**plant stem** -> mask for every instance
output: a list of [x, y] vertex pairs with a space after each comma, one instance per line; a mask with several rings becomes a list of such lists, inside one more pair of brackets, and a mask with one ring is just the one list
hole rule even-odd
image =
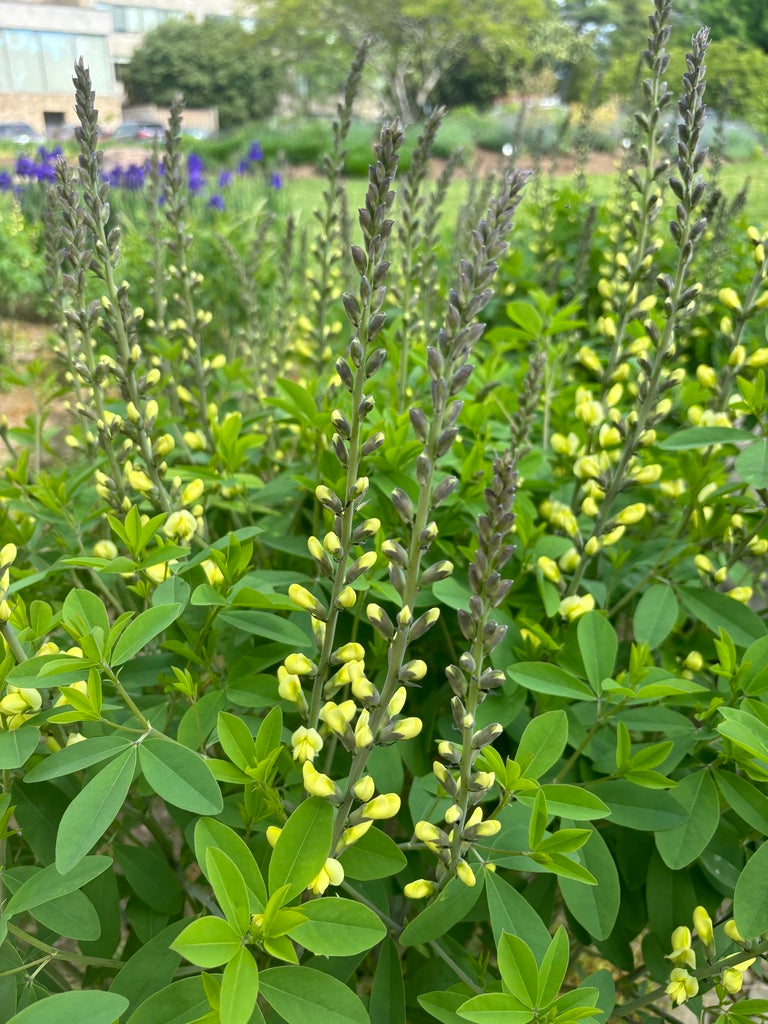
[[143, 727], [145, 731], [150, 732], [154, 731], [152, 725], [143, 714], [120, 682], [117, 676], [110, 666], [102, 663], [100, 668], [107, 676], [114, 686], [116, 690], [125, 703]]
[[[692, 972], [693, 976], [699, 979], [705, 979], [720, 974], [724, 969], [735, 966], [754, 956], [763, 956], [768, 950], [768, 940], [765, 940], [748, 951], [740, 951], [717, 962]], [[636, 998], [618, 1007], [614, 1011], [613, 1016], [619, 1018], [627, 1017], [636, 1010], [648, 1005], [663, 997], [666, 992], [666, 986], [662, 985], [642, 996]]]
[[8, 923], [8, 932], [15, 937], [26, 944], [44, 952], [52, 959], [65, 960], [69, 962], [83, 966], [91, 966], [118, 969], [125, 965], [123, 961], [105, 958], [87, 956], [68, 950], [62, 950], [46, 943], [11, 923]]

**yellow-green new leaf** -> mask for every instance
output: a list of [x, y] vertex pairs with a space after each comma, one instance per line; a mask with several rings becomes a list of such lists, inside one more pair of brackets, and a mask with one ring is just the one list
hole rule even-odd
[[227, 963], [242, 947], [241, 936], [228, 922], [217, 917], [207, 916], [190, 923], [170, 946], [191, 963], [204, 968], [212, 968]]

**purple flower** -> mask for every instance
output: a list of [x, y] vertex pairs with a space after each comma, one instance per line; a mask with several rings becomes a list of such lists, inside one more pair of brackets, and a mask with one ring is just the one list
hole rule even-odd
[[238, 166], [238, 172], [241, 176], [249, 173], [250, 169], [249, 160], [245, 159], [241, 160]]
[[219, 175], [218, 182], [218, 187], [221, 189], [227, 188], [231, 183], [233, 179], [233, 173], [230, 171], [224, 171]]
[[210, 196], [207, 203], [207, 207], [213, 209], [220, 211], [223, 211], [225, 207], [225, 203], [223, 197], [217, 193]]
[[270, 187], [277, 190], [282, 189], [283, 185], [283, 179], [281, 175], [277, 172], [271, 172], [269, 179], [269, 183]]
[[202, 175], [204, 167], [202, 156], [193, 152], [189, 154], [187, 161], [187, 165], [190, 176], [197, 174]]
[[262, 162], [264, 157], [262, 146], [258, 141], [254, 140], [251, 144], [247, 155], [247, 159], [252, 162]]
[[13, 183], [11, 175], [7, 172], [3, 171], [0, 174], [0, 192], [9, 192], [13, 187]]

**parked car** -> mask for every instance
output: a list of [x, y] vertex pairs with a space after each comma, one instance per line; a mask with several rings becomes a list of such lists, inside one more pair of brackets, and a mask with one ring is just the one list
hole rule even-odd
[[118, 126], [110, 136], [113, 141], [125, 141], [129, 140], [136, 141], [150, 141], [155, 139], [162, 140], [164, 137], [165, 129], [163, 125], [157, 122], [143, 121], [145, 122], [126, 122]]
[[28, 124], [21, 122], [10, 122], [8, 123], [0, 123], [0, 141], [8, 141], [13, 143], [22, 145], [30, 143], [38, 143], [44, 141], [44, 136], [38, 132]]

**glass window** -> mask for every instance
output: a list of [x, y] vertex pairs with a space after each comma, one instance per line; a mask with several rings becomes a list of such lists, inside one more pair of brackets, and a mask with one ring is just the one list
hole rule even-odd
[[72, 79], [74, 64], [77, 56], [74, 45], [74, 36], [65, 33], [41, 32], [40, 38], [45, 76], [45, 88], [50, 92], [57, 92], [68, 93], [72, 91]]
[[6, 30], [6, 43], [8, 50], [10, 73], [13, 91], [22, 92], [40, 92], [45, 90], [39, 38], [39, 33], [23, 30]]
[[113, 26], [115, 33], [123, 33], [129, 30], [127, 28], [126, 13], [125, 15], [126, 8], [115, 5], [109, 5], [109, 9], [111, 10], [113, 19]]
[[85, 64], [89, 67], [94, 90], [98, 93], [114, 93], [113, 69], [106, 38], [99, 36], [77, 35], [75, 41], [77, 57], [83, 56]]
[[125, 31], [133, 33], [142, 34], [144, 30], [144, 25], [143, 16], [144, 12], [140, 7], [124, 7], [125, 17]]
[[10, 71], [10, 62], [5, 38], [6, 32], [0, 29], [0, 91], [9, 93], [12, 89], [12, 83]]
[[143, 29], [145, 33], [150, 32], [160, 24], [160, 17], [162, 12], [156, 9], [150, 8], [146, 8], [143, 12]]

